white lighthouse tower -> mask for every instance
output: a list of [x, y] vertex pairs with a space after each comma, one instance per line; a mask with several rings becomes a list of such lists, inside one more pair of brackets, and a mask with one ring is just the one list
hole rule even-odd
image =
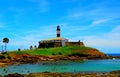
[[58, 24], [56, 31], [57, 32], [56, 36], [59, 37], [60, 37], [60, 26]]

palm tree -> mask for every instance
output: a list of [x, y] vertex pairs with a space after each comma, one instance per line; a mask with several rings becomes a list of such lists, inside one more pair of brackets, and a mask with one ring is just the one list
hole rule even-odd
[[5, 52], [7, 52], [6, 48], [6, 44], [9, 43], [9, 39], [6, 37], [7, 38], [3, 38], [3, 43], [5, 43]]

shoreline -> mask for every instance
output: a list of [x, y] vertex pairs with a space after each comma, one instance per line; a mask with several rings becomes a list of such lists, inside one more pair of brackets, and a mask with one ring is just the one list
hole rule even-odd
[[8, 60], [10, 59], [4, 59], [6, 60], [2, 59], [2, 61], [0, 58], [0, 67], [4, 67], [10, 65], [20, 64], [24, 64], [31, 63], [32, 64], [37, 63], [41, 61], [45, 61], [43, 62], [50, 61], [55, 61], [53, 62], [60, 61], [79, 61], [92, 60], [96, 60], [109, 59], [114, 59], [112, 60], [119, 59], [120, 57], [120, 56], [109, 56], [100, 58], [90, 57], [82, 57], [74, 56], [70, 57], [66, 56], [61, 56], [57, 57], [59, 56], [55, 57], [52, 57], [38, 56], [37, 57], [33, 56], [34, 57], [26, 55], [22, 55], [20, 58], [16, 58], [12, 59]]
[[[37, 73], [23, 74], [19, 74], [17, 73], [13, 74], [9, 74], [5, 76], [6, 77], [120, 77], [120, 70], [116, 71], [106, 72], [83, 72], [73, 73], [63, 72], [65, 73], [51, 72], [45, 72]], [[3, 76], [0, 76], [0, 77], [5, 77]]]
[[[39, 49], [31, 50], [19, 51], [15, 52], [17, 51], [6, 53], [1, 53], [0, 56], [0, 67], [9, 65], [18, 64], [36, 63], [40, 61], [59, 61], [61, 60], [66, 61], [70, 60], [68, 61], [75, 61], [80, 60], [78, 61], [92, 60], [107, 59], [111, 59], [116, 57], [110, 56], [109, 56], [103, 53], [96, 49], [88, 47], [84, 47], [74, 46], [70, 47], [72, 46], [68, 47], [64, 47], [47, 49]], [[46, 50], [48, 54], [44, 53]], [[45, 54], [40, 54], [40, 52], [43, 53]], [[70, 51], [70, 53], [67, 52]]]
[[[9, 74], [5, 76], [0, 76], [1, 77], [17, 77], [15, 76], [20, 77], [82, 77], [80, 76], [84, 77], [88, 76], [89, 77], [120, 77], [120, 70], [116, 71], [112, 71], [108, 72], [103, 71], [105, 72], [89, 72], [91, 71], [86, 72], [82, 72], [72, 73], [66, 72], [62, 73], [56, 72], [44, 72], [36, 73], [22, 74], [14, 73], [16, 74]], [[112, 58], [116, 58], [114, 57], [110, 57], [108, 58], [103, 58], [95, 59], [97, 58], [93, 59], [94, 58], [90, 59], [88, 59], [82, 58], [84, 59], [79, 59], [75, 60], [77, 59], [69, 60], [63, 60], [65, 59], [61, 60], [62, 59], [56, 60], [47, 60], [49, 59], [45, 60], [38, 60], [40, 61], [36, 60], [35, 62], [28, 62], [31, 60], [25, 59], [28, 61], [23, 60], [25, 61], [19, 62], [18, 60], [18, 63], [15, 59], [15, 62], [13, 59], [13, 62], [9, 61], [7, 62], [9, 63], [0, 63], [0, 66], [3, 65], [2, 67], [10, 65], [22, 64], [33, 63], [33, 64], [41, 61], [45, 62], [48, 61], [54, 61], [52, 62], [61, 61], [77, 61], [92, 60], [98, 60], [107, 59], [111, 59], [115, 60]], [[118, 58], [117, 56], [116, 59]], [[4, 60], [3, 62], [5, 62]]]

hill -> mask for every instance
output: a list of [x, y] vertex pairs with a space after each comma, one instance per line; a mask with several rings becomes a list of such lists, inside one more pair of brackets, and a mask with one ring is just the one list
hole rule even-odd
[[66, 46], [68, 47], [63, 47], [49, 48], [43, 48], [30, 50], [16, 51], [10, 52], [7, 54], [13, 54], [17, 55], [24, 54], [28, 54], [33, 56], [37, 55], [48, 56], [55, 56], [59, 55], [64, 56], [71, 56], [69, 55], [73, 56], [71, 55], [75, 56], [79, 56], [83, 57], [86, 56], [84, 57], [89, 56], [101, 57], [99, 56], [104, 57], [105, 55], [105, 54], [94, 48], [82, 46]]
[[105, 54], [94, 48], [82, 46], [67, 46], [69, 47], [64, 47], [48, 48], [48, 49], [46, 48], [42, 49], [44, 48], [30, 50], [16, 51], [9, 52], [6, 54], [0, 54], [0, 58], [1, 62], [3, 59], [5, 63], [5, 61], [9, 62], [7, 61], [16, 62], [21, 62], [25, 63], [30, 62], [35, 62], [41, 60], [76, 60], [91, 59], [100, 59], [108, 57], [105, 55]]

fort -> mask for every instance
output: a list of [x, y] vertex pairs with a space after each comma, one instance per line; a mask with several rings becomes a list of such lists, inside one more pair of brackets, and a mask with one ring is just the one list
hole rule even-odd
[[58, 24], [56, 31], [56, 38], [47, 39], [39, 41], [39, 45], [38, 48], [47, 48], [58, 47], [71, 46], [85, 46], [84, 43], [79, 40], [75, 42], [69, 41], [69, 40], [65, 38], [61, 38], [60, 35], [60, 27]]

